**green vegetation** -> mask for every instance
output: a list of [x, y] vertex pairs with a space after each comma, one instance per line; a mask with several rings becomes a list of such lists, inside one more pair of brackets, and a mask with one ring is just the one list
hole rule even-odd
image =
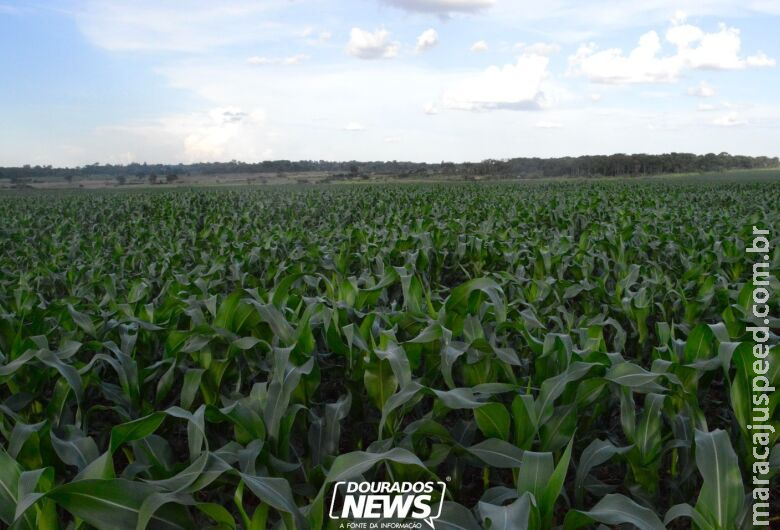
[[65, 179], [69, 183], [96, 178], [112, 180], [124, 179], [121, 183], [147, 181], [152, 184], [162, 182], [163, 175], [168, 183], [178, 180], [181, 175], [196, 177], [208, 176], [215, 180], [217, 176], [234, 175], [253, 175], [257, 178], [284, 177], [287, 173], [325, 175], [325, 182], [365, 179], [370, 175], [386, 175], [398, 178], [419, 178], [442, 177], [461, 179], [483, 178], [500, 179], [566, 177], [642, 176], [704, 172], [720, 172], [728, 170], [780, 169], [780, 161], [777, 157], [732, 155], [725, 153], [700, 155], [673, 152], [656, 155], [640, 153], [634, 154], [590, 155], [576, 157], [488, 159], [480, 162], [444, 162], [431, 164], [401, 161], [346, 161], [304, 160], [298, 161], [278, 160], [249, 163], [239, 161], [184, 164], [145, 164], [133, 163], [128, 165], [94, 164], [73, 168], [57, 168], [50, 166], [29, 166], [0, 168], [0, 179], [6, 179], [17, 187], [22, 187], [31, 183]]
[[[671, 527], [725, 530], [748, 527], [752, 457], [747, 427], [750, 412], [752, 258], [743, 251], [754, 224], [769, 229], [773, 237], [771, 314], [778, 314], [780, 254], [780, 181], [695, 183], [685, 179], [495, 184], [384, 185], [184, 191], [8, 194], [0, 198], [0, 521], [17, 529], [68, 528], [335, 528], [326, 508], [331, 482], [363, 476], [370, 480], [450, 480], [438, 528], [571, 529], [630, 523], [643, 530]], [[774, 336], [769, 377], [780, 387], [780, 352]], [[774, 466], [780, 457], [776, 432], [772, 441]]]

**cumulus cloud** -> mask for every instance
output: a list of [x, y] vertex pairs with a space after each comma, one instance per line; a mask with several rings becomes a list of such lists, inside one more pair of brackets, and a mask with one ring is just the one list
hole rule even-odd
[[684, 11], [680, 9], [677, 9], [672, 17], [670, 21], [673, 25], [677, 25], [685, 23], [689, 15]]
[[[230, 143], [235, 142], [244, 130], [263, 126], [266, 114], [262, 111], [247, 112], [235, 107], [217, 108], [209, 112], [207, 117], [194, 117], [195, 122], [186, 128], [188, 132], [184, 138], [185, 150], [192, 159], [216, 160], [224, 157]], [[172, 125], [176, 125], [175, 120]]]
[[643, 35], [639, 40], [638, 46], [627, 55], [621, 50], [616, 48], [599, 51], [595, 43], [591, 43], [581, 46], [574, 55], [569, 58], [570, 72], [577, 75], [581, 75], [594, 82], [610, 84], [666, 82], [675, 81], [679, 73], [678, 62], [673, 58], [662, 58], [656, 57], [661, 48], [661, 42], [658, 35], [654, 30]]
[[354, 132], [364, 131], [366, 130], [365, 126], [360, 123], [355, 121], [351, 121], [344, 126], [344, 130]]
[[555, 129], [562, 128], [562, 124], [558, 122], [545, 120], [540, 120], [535, 125], [536, 128], [549, 129]]
[[476, 53], [484, 52], [488, 50], [488, 45], [484, 40], [480, 40], [476, 42], [470, 48], [472, 52], [478, 52]]
[[649, 31], [641, 36], [636, 47], [627, 53], [617, 47], [600, 51], [595, 43], [584, 44], [569, 59], [570, 73], [586, 77], [592, 82], [609, 84], [660, 83], [676, 82], [685, 71], [692, 69], [729, 70], [775, 65], [775, 61], [762, 53], [745, 57], [741, 55], [741, 39], [739, 29], [720, 24], [717, 31], [708, 33], [696, 26], [686, 23], [683, 15], [678, 14], [665, 34], [665, 41], [674, 48], [674, 53], [662, 55], [663, 43], [657, 31]]
[[[258, 161], [272, 156], [266, 122], [265, 112], [261, 109], [246, 110], [237, 106], [216, 107], [208, 111], [185, 114], [169, 115], [148, 123], [103, 127], [98, 130], [98, 134], [104, 139], [121, 138], [123, 143], [144, 156], [161, 150], [178, 160], [185, 162], [193, 162], [238, 159]], [[138, 161], [137, 153], [131, 153], [133, 160]]]
[[409, 11], [437, 14], [441, 16], [446, 16], [455, 13], [473, 13], [490, 7], [495, 4], [495, 0], [381, 0], [386, 4]]
[[370, 60], [375, 59], [392, 58], [397, 56], [400, 45], [396, 42], [390, 41], [390, 33], [384, 29], [379, 29], [373, 32], [368, 31], [358, 28], [352, 28], [350, 35], [350, 39], [346, 49], [349, 54], [357, 58]]
[[416, 52], [420, 53], [434, 46], [438, 43], [438, 33], [432, 28], [431, 28], [424, 31], [418, 36], [416, 44]]
[[[680, 68], [687, 67], [695, 69], [739, 69], [748, 66], [748, 60], [740, 57], [741, 39], [739, 29], [720, 24], [718, 32], [706, 33], [698, 27], [688, 24], [678, 24], [671, 27], [666, 34], [666, 40], [677, 47], [676, 59], [681, 63]], [[750, 57], [751, 62], [761, 62], [761, 60]]]
[[714, 87], [705, 81], [701, 81], [700, 83], [694, 86], [689, 87], [687, 91], [688, 95], [696, 97], [701, 97], [705, 98], [714, 96], [716, 92]]
[[433, 115], [438, 114], [439, 110], [435, 103], [431, 102], [427, 102], [423, 109], [423, 110], [425, 114], [429, 115]]
[[747, 57], [745, 62], [747, 66], [752, 67], [772, 67], [776, 65], [776, 60], [767, 56], [764, 52], [759, 51], [757, 54]]
[[298, 64], [308, 59], [309, 55], [301, 54], [285, 57], [274, 57], [254, 56], [247, 58], [247, 63], [254, 65], [293, 65]]
[[502, 67], [492, 66], [483, 72], [466, 77], [445, 92], [442, 99], [444, 106], [454, 109], [477, 111], [500, 109], [521, 110], [538, 109], [546, 105], [546, 95], [543, 89], [543, 82], [546, 76], [549, 59], [543, 56], [523, 55], [513, 64], [508, 64]]

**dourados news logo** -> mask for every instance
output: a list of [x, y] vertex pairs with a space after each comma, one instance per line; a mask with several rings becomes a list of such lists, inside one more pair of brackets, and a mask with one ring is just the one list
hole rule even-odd
[[354, 529], [422, 528], [422, 521], [434, 529], [434, 520], [440, 517], [447, 485], [443, 482], [348, 482], [336, 482], [333, 489], [329, 514], [330, 518], [349, 521], [342, 527]]

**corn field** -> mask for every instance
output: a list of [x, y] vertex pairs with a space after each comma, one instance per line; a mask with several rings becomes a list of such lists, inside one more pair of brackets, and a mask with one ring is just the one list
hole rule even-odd
[[[344, 522], [327, 516], [332, 485], [342, 480], [400, 481], [447, 480], [446, 496], [436, 529], [536, 530], [589, 528], [734, 530], [751, 528], [753, 457], [751, 431], [752, 327], [753, 257], [745, 252], [755, 225], [772, 233], [770, 314], [778, 315], [780, 252], [780, 183], [651, 179], [578, 182], [429, 184], [75, 193], [20, 193], [0, 197], [0, 522], [12, 529], [339, 529]], [[772, 474], [780, 467], [778, 393], [770, 402]], [[780, 348], [775, 334], [770, 337], [769, 381], [780, 387]], [[778, 499], [777, 478], [769, 486]]]

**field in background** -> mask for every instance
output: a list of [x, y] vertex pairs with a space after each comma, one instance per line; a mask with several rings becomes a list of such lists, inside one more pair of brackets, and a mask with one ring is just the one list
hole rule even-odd
[[[642, 529], [689, 528], [695, 516], [703, 529], [744, 528], [753, 458], [750, 448], [751, 317], [752, 258], [743, 251], [755, 224], [768, 229], [773, 239], [770, 314], [778, 314], [780, 255], [780, 174], [777, 170], [668, 178], [406, 185], [234, 187], [91, 193], [4, 192], [0, 198], [0, 485], [0, 520], [17, 528], [54, 528], [76, 518], [98, 528], [206, 528], [338, 528], [326, 515], [331, 485], [337, 480], [448, 480], [446, 502], [436, 528], [496, 527], [542, 529], [632, 522]], [[780, 349], [773, 335], [769, 378], [780, 387]], [[772, 439], [773, 474], [780, 458], [776, 432]]]
[[371, 184], [401, 182], [412, 183], [459, 182], [472, 181], [501, 182], [526, 180], [539, 181], [551, 180], [574, 181], [637, 179], [678, 178], [686, 179], [697, 178], [709, 180], [771, 180], [780, 178], [780, 168], [764, 169], [744, 169], [691, 173], [664, 174], [633, 177], [531, 177], [520, 174], [511, 176], [486, 174], [466, 177], [462, 175], [427, 174], [359, 173], [354, 174], [317, 171], [278, 173], [238, 173], [178, 175], [171, 182], [162, 176], [153, 183], [146, 177], [140, 178], [128, 177], [119, 182], [116, 177], [98, 175], [79, 178], [69, 181], [57, 176], [32, 178], [16, 184], [7, 178], [0, 178], [0, 190], [27, 189], [83, 189], [87, 190], [112, 189], [178, 188], [199, 187], [288, 185], [324, 185], [356, 183]]

